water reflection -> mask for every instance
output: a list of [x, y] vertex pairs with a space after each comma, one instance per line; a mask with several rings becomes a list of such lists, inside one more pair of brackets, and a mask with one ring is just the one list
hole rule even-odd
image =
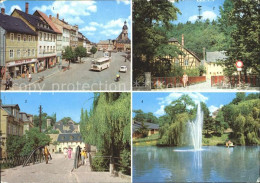
[[168, 147], [164, 148], [154, 147], [133, 147], [133, 182], [157, 182], [174, 181], [178, 182], [191, 181], [197, 182], [208, 181], [236, 182], [239, 181], [256, 182], [258, 175], [258, 157], [259, 147], [237, 147], [233, 148], [217, 147], [203, 147], [203, 151], [189, 151], [189, 148], [174, 148]]

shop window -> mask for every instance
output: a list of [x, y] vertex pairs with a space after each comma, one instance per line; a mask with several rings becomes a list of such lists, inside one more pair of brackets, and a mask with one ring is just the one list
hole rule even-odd
[[10, 33], [10, 40], [13, 41], [14, 41], [14, 33]]
[[10, 58], [14, 58], [14, 50], [10, 50], [9, 54], [10, 52], [9, 56]]
[[24, 35], [23, 38], [24, 42], [26, 42], [26, 35]]
[[31, 42], [31, 36], [28, 36], [28, 41]]
[[17, 51], [17, 57], [20, 58], [21, 56], [21, 50], [19, 48]]
[[19, 41], [20, 43], [21, 39], [21, 34], [18, 34], [17, 37], [17, 41]]

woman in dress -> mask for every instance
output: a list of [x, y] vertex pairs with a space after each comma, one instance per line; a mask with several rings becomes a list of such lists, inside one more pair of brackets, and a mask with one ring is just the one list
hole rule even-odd
[[72, 149], [69, 145], [68, 154], [68, 158], [71, 159], [72, 151]]

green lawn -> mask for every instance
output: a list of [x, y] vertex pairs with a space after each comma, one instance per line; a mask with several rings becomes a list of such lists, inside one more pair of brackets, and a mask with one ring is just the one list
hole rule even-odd
[[159, 134], [154, 134], [148, 137], [143, 138], [133, 139], [133, 145], [138, 146], [155, 146], [157, 143], [158, 138], [159, 140]]
[[203, 146], [212, 146], [221, 145], [225, 145], [225, 142], [228, 138], [229, 140], [228, 134], [222, 134], [222, 136], [221, 137], [215, 136], [209, 137], [211, 138], [206, 138], [204, 134], [203, 137], [202, 142]]

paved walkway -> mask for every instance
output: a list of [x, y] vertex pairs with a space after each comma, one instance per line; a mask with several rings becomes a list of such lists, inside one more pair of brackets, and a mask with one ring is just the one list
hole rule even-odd
[[[171, 88], [159, 89], [152, 89], [152, 91], [185, 91], [192, 92], [196, 91], [205, 92], [213, 92], [211, 91], [220, 92], [232, 92], [245, 91], [240, 89], [234, 88], [229, 88], [223, 89], [215, 87], [211, 87], [211, 80], [207, 80], [206, 82], [201, 83], [188, 86], [184, 88], [184, 87]], [[258, 87], [249, 87], [246, 91], [254, 92], [258, 92], [260, 88]]]
[[52, 157], [53, 159], [48, 163], [50, 164], [41, 163], [24, 167], [20, 166], [13, 168], [1, 170], [1, 183], [70, 183], [105, 182], [130, 182], [129, 180], [123, 179], [119, 177], [115, 177], [111, 176], [109, 172], [91, 172], [88, 161], [87, 166], [82, 166], [75, 170], [71, 171], [73, 169], [74, 159], [64, 159], [63, 154], [53, 154]]

